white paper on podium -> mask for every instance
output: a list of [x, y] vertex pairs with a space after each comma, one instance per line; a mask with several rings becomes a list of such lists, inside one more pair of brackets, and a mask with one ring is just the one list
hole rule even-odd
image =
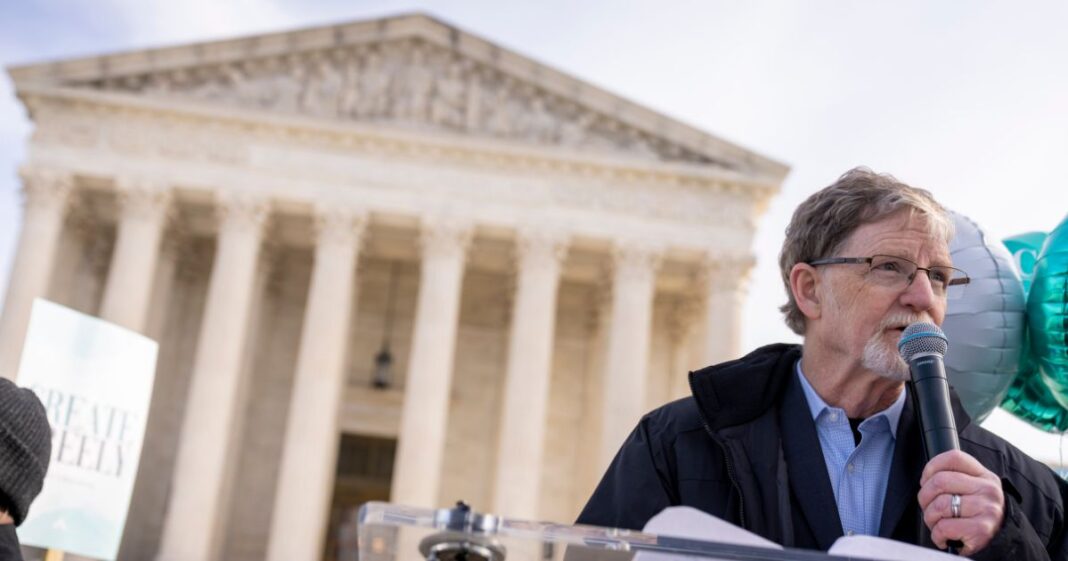
[[[784, 549], [781, 545], [692, 507], [668, 507], [652, 518], [642, 530], [647, 533], [696, 540], [775, 549]], [[885, 561], [949, 561], [961, 558], [939, 551], [880, 537], [862, 535], [838, 538], [827, 553], [834, 555], [857, 557]], [[639, 552], [635, 557], [635, 561], [674, 561], [695, 560], [697, 556]]]
[[778, 549], [782, 549], [781, 545], [704, 512], [691, 507], [680, 506], [666, 508], [650, 520], [642, 530], [647, 533], [696, 540]]
[[836, 555], [867, 558], [888, 561], [947, 561], [954, 560], [958, 561], [962, 558], [940, 551], [902, 542], [879, 537], [863, 535], [841, 537], [833, 544], [828, 553]]

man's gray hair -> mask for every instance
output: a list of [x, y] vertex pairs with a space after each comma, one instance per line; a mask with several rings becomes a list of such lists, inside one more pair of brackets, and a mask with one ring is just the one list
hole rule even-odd
[[784, 313], [787, 326], [797, 334], [803, 335], [805, 330], [805, 317], [797, 305], [790, 287], [790, 272], [794, 265], [832, 256], [844, 246], [853, 232], [860, 226], [879, 221], [902, 210], [924, 219], [932, 235], [949, 243], [953, 233], [953, 223], [946, 209], [926, 190], [906, 185], [888, 174], [877, 174], [864, 166], [848, 170], [833, 184], [813, 194], [797, 207], [786, 230], [786, 235], [779, 258], [780, 270], [789, 301], [779, 309]]

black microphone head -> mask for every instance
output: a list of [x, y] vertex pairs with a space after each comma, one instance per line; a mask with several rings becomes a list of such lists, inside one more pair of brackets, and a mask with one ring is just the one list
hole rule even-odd
[[898, 344], [898, 349], [903, 359], [908, 362], [917, 355], [934, 353], [944, 357], [948, 349], [948, 341], [942, 330], [936, 324], [925, 322], [917, 322], [908, 326], [903, 332]]

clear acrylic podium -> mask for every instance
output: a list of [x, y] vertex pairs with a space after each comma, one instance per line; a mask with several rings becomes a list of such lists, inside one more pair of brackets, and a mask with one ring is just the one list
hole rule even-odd
[[455, 508], [434, 510], [400, 506], [379, 502], [372, 502], [361, 506], [358, 523], [359, 561], [693, 561], [716, 560], [779, 561], [842, 561], [855, 558], [836, 556], [808, 550], [780, 550], [661, 536], [634, 531], [590, 526], [575, 526], [508, 519], [475, 512], [460, 503]]

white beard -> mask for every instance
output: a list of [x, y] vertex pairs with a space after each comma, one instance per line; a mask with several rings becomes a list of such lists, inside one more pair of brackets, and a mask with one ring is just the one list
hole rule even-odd
[[909, 368], [896, 349], [887, 345], [884, 339], [884, 335], [880, 332], [873, 336], [865, 345], [862, 358], [862, 365], [869, 370], [882, 377], [895, 381], [904, 382], [910, 379]]
[[918, 322], [925, 322], [934, 323], [932, 318], [926, 314], [896, 314], [885, 319], [877, 332], [869, 339], [864, 348], [861, 362], [864, 367], [880, 376], [894, 381], [905, 382], [909, 380], [911, 376], [908, 365], [900, 355], [895, 344], [887, 344], [884, 330], [903, 325], [907, 325]]

